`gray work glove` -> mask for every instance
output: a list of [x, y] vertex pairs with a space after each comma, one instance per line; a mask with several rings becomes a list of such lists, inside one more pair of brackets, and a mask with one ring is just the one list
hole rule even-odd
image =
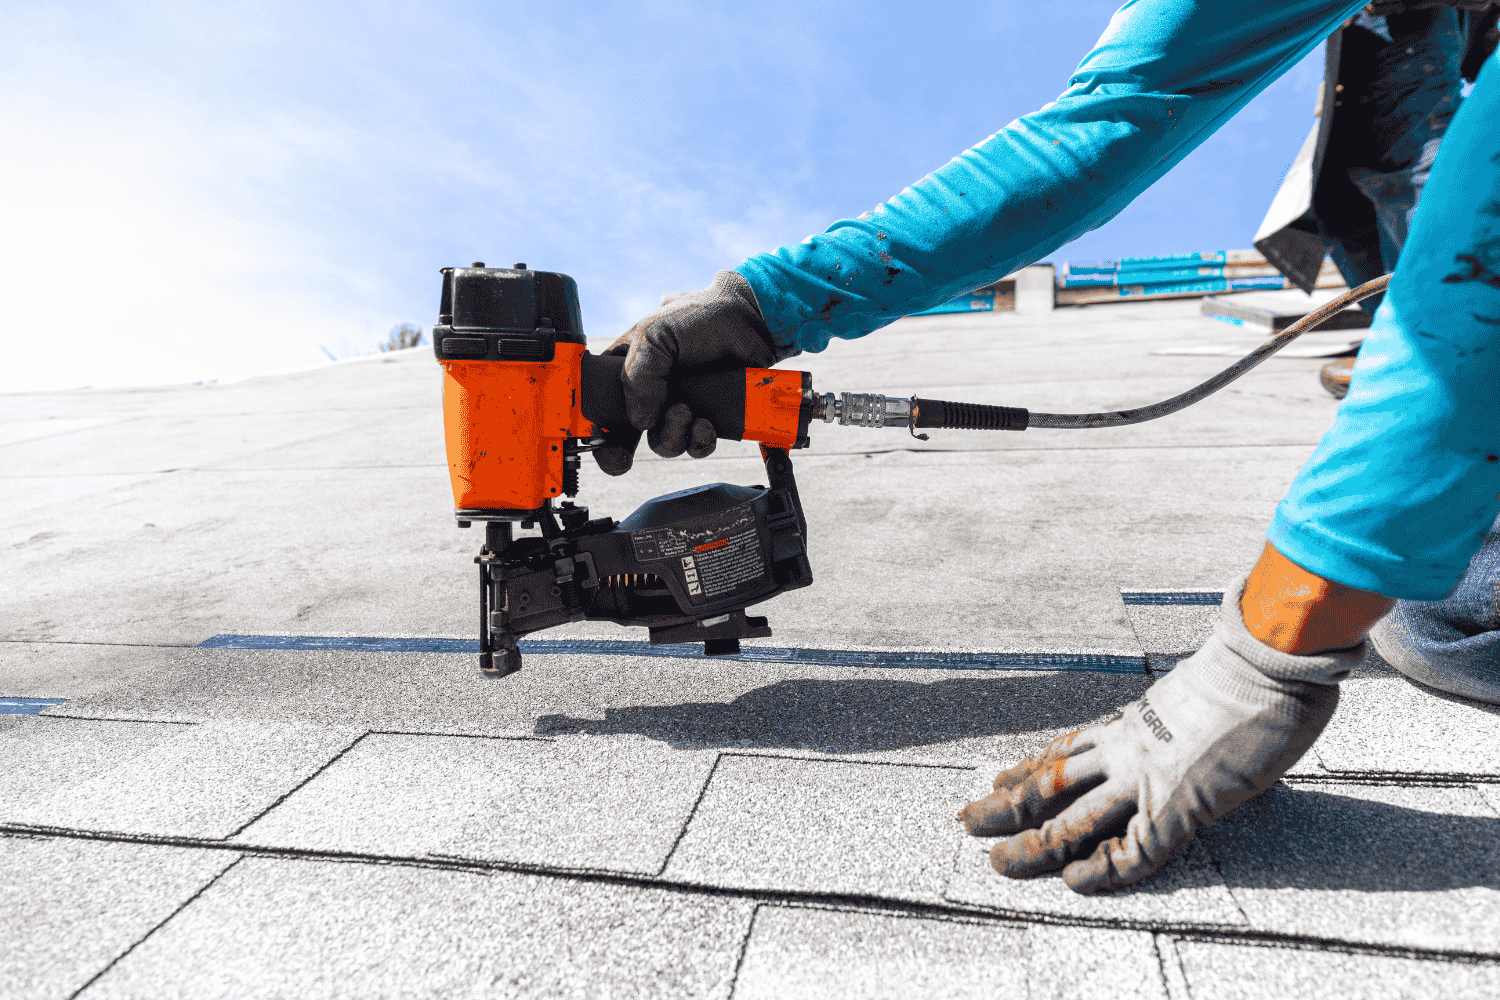
[[714, 452], [718, 436], [710, 421], [693, 415], [687, 404], [678, 403], [662, 412], [672, 377], [684, 368], [770, 367], [778, 358], [749, 283], [736, 271], [720, 270], [709, 288], [684, 295], [643, 318], [613, 344], [606, 353], [626, 356], [623, 372], [627, 412], [636, 434], [611, 434], [594, 453], [598, 465], [606, 474], [618, 476], [630, 470], [640, 431], [648, 431], [648, 445], [662, 457], [677, 457], [685, 452], [697, 459]]
[[957, 816], [974, 836], [1012, 835], [991, 848], [991, 864], [1004, 876], [1025, 877], [1061, 868], [1066, 885], [1083, 894], [1129, 885], [1159, 870], [1203, 828], [1273, 784], [1312, 745], [1332, 715], [1338, 700], [1337, 684], [1362, 659], [1364, 647], [1311, 656], [1286, 655], [1259, 642], [1246, 631], [1240, 609], [1243, 580], [1226, 594], [1219, 624], [1208, 642], [1109, 722], [1058, 738], [1043, 753], [999, 774], [992, 795], [965, 806]]

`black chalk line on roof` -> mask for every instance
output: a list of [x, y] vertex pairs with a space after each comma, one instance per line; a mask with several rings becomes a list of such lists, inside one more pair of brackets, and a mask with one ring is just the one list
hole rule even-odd
[[980, 921], [1020, 926], [1033, 925], [1085, 927], [1107, 930], [1147, 931], [1189, 940], [1223, 944], [1245, 944], [1301, 950], [1316, 950], [1487, 966], [1500, 964], [1500, 953], [1383, 944], [1265, 930], [1232, 925], [1090, 917], [1010, 909], [949, 901], [923, 902], [890, 898], [871, 894], [735, 888], [612, 871], [478, 860], [434, 855], [419, 857], [289, 848], [271, 848], [223, 840], [122, 834], [64, 828], [0, 824], [0, 836], [41, 837], [221, 850], [253, 858], [393, 865], [482, 875], [508, 873], [678, 893], [745, 899], [765, 904], [845, 910], [853, 909], [930, 919]]

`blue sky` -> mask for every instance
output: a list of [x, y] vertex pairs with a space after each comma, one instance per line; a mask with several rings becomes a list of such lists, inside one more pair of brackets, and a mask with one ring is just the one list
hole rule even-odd
[[[578, 279], [589, 334], [616, 334], [657, 302], [662, 291], [703, 287], [717, 270], [866, 210], [1059, 92], [1114, 10], [1114, 3], [844, 3], [416, 4], [136, 3], [6, 4], [0, 12], [0, 172], [6, 203], [1, 269], [6, 332], [0, 391], [225, 379], [313, 366], [333, 352], [366, 351], [397, 322], [433, 323], [440, 266], [479, 260], [565, 271]], [[1075, 260], [1246, 246], [1308, 127], [1322, 65], [1316, 51], [1114, 221], [1052, 255]], [[52, 339], [65, 331], [74, 349], [60, 354]]]

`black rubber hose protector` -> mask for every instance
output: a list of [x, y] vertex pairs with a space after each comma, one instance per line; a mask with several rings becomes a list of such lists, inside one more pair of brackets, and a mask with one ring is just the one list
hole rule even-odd
[[1021, 408], [917, 398], [912, 399], [912, 426], [920, 428], [1024, 431], [1028, 427], [1029, 411]]

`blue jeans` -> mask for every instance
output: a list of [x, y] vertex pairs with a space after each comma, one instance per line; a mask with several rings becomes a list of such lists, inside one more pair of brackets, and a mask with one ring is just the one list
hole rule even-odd
[[1455, 591], [1443, 600], [1428, 602], [1403, 601], [1371, 631], [1370, 638], [1380, 654], [1406, 676], [1440, 690], [1471, 699], [1500, 704], [1500, 520], [1497, 520]]
[[[1438, 9], [1389, 19], [1361, 16], [1347, 33], [1342, 77], [1355, 89], [1345, 92], [1340, 116], [1346, 128], [1336, 129], [1335, 140], [1349, 144], [1347, 177], [1374, 208], [1375, 229], [1331, 239], [1331, 258], [1351, 288], [1394, 270], [1442, 138], [1460, 104], [1461, 82], [1460, 65], [1467, 36], [1457, 10]], [[1379, 295], [1360, 304], [1372, 315], [1379, 304]]]

